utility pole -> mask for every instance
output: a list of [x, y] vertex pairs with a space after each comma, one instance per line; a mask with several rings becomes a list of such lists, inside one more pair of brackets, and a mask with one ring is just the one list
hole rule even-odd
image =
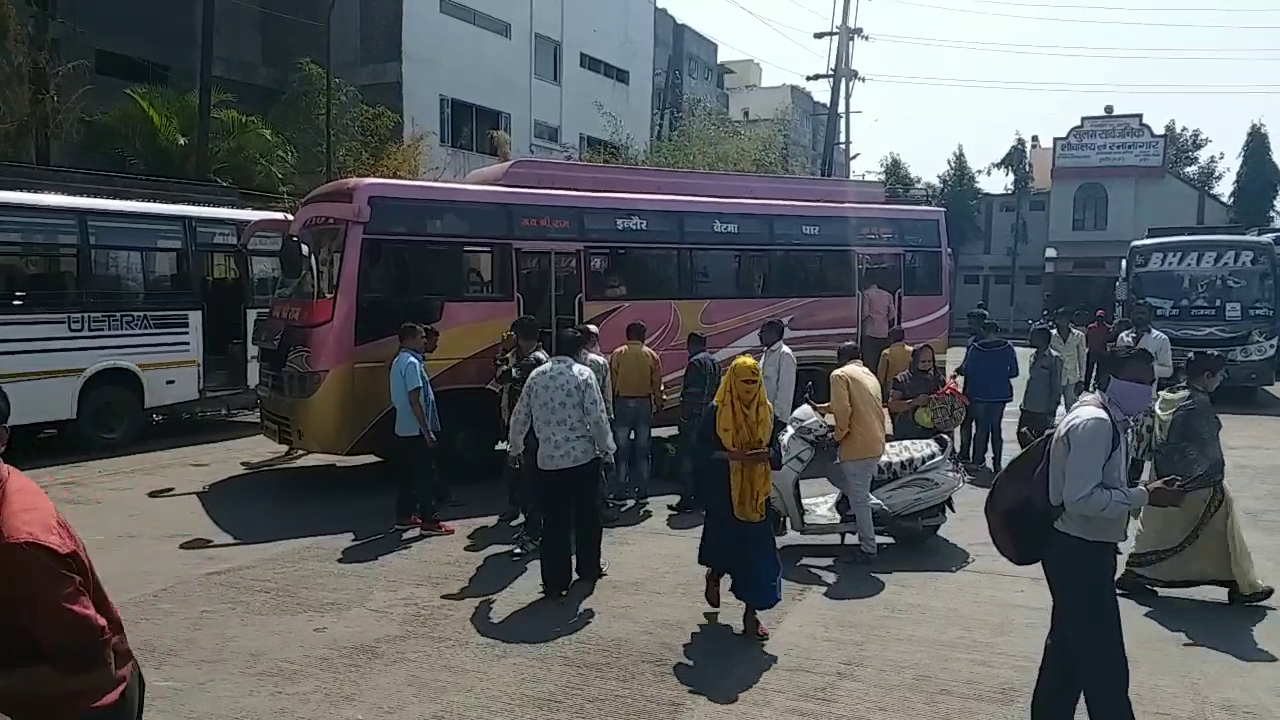
[[32, 134], [32, 160], [36, 166], [48, 166], [52, 164], [52, 134], [51, 127], [55, 120], [55, 113], [50, 65], [53, 61], [52, 54], [51, 25], [58, 12], [57, 0], [34, 0], [31, 4], [34, 10], [30, 29], [31, 63], [28, 73], [31, 108]]
[[201, 25], [198, 78], [198, 111], [196, 137], [197, 170], [198, 180], [209, 180], [211, 164], [210, 149], [213, 57], [214, 53], [215, 0], [203, 0], [201, 12]]
[[850, 141], [851, 122], [848, 114], [853, 82], [857, 79], [857, 73], [851, 68], [852, 39], [861, 33], [860, 29], [850, 26], [850, 16], [855, 0], [843, 0], [840, 25], [833, 31], [814, 33], [816, 39], [837, 37], [835, 65], [831, 72], [806, 76], [809, 81], [831, 79], [832, 87], [826, 122], [821, 167], [821, 175], [828, 178], [834, 175], [835, 155], [841, 110], [841, 91], [843, 86], [845, 105], [845, 152], [848, 166], [852, 154]]
[[860, 0], [855, 0], [853, 14], [853, 26], [848, 32], [848, 47], [846, 54], [844, 97], [844, 127], [843, 142], [845, 166], [844, 177], [851, 178], [851, 164], [853, 159], [851, 122], [852, 110], [852, 98], [853, 86], [858, 74], [852, 68], [852, 56], [856, 40], [861, 34], [861, 29], [858, 25], [858, 18], [860, 7]]
[[325, 158], [325, 177], [327, 183], [334, 180], [333, 116], [333, 68], [332, 47], [333, 19], [336, 0], [329, 0], [326, 19], [324, 26], [325, 32], [325, 107], [325, 120], [324, 124], [325, 136], [324, 146]]

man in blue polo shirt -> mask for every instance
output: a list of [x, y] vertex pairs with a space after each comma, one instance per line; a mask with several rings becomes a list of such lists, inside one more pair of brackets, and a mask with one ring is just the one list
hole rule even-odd
[[395, 414], [394, 437], [388, 465], [397, 486], [395, 530], [401, 531], [417, 528], [423, 536], [452, 535], [454, 528], [441, 522], [437, 516], [435, 462], [440, 424], [437, 406], [424, 363], [424, 355], [434, 351], [438, 343], [439, 332], [432, 327], [408, 322], [399, 328], [400, 349], [391, 366], [389, 379], [391, 399]]

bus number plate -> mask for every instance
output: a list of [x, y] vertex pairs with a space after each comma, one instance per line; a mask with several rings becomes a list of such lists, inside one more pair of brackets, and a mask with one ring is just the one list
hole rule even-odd
[[280, 430], [277, 425], [264, 419], [261, 424], [262, 428], [262, 433], [265, 437], [274, 442], [280, 443]]

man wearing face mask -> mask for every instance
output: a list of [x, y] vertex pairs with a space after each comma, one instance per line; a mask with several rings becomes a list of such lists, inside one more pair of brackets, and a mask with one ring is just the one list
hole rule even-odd
[[1059, 423], [1049, 447], [1048, 490], [1050, 504], [1060, 509], [1041, 562], [1053, 601], [1052, 618], [1032, 702], [1031, 720], [1071, 718], [1083, 693], [1091, 716], [1111, 720], [1133, 720], [1134, 713], [1129, 696], [1129, 669], [1115, 587], [1119, 543], [1127, 540], [1130, 511], [1146, 506], [1175, 507], [1182, 503], [1187, 493], [1168, 478], [1144, 487], [1129, 488], [1126, 473], [1128, 450], [1121, 438], [1127, 424], [1149, 412], [1155, 397], [1155, 374], [1152, 355], [1142, 348], [1122, 348], [1106, 355], [1101, 371], [1100, 391], [1082, 398]]

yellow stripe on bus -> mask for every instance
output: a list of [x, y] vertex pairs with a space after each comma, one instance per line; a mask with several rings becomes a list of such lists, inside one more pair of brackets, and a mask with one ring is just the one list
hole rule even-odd
[[[0, 374], [0, 382], [21, 382], [48, 379], [52, 379], [78, 376], [84, 373], [86, 368], [73, 369], [67, 369]], [[198, 366], [198, 360], [184, 360], [167, 362], [147, 363], [138, 365], [139, 369], [143, 371], [175, 369]]]

